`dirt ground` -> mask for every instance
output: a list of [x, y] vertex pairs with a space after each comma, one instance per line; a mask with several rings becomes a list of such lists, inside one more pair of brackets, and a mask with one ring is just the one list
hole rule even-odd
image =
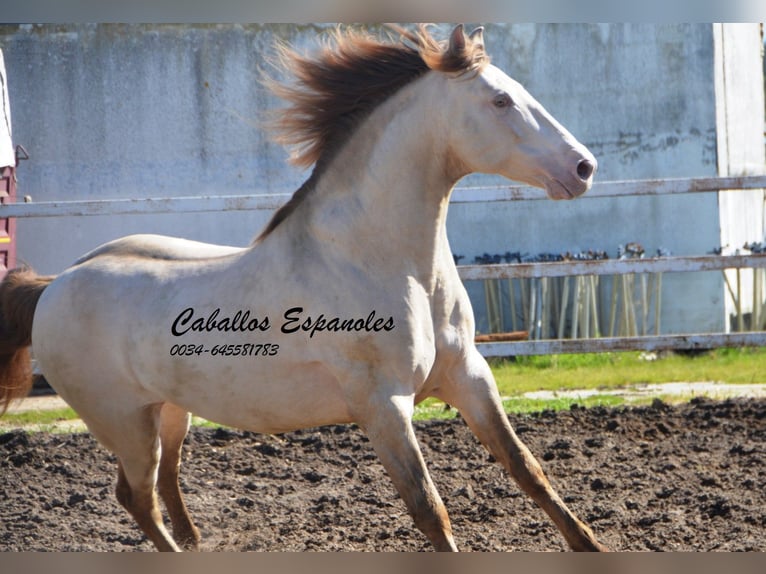
[[[575, 409], [566, 412], [510, 417], [518, 433], [542, 463], [553, 484], [572, 509], [592, 526], [599, 539], [614, 550], [766, 551], [766, 399], [717, 400], [697, 399], [690, 404], [672, 407], [656, 401], [652, 407]], [[218, 429], [194, 428], [187, 439], [182, 477], [187, 503], [203, 534], [203, 550], [236, 551], [322, 550], [335, 551], [416, 551], [432, 549], [423, 535], [417, 530], [363, 435], [354, 426], [334, 426], [275, 437]], [[153, 549], [114, 498], [115, 460], [86, 433], [55, 435], [15, 431], [0, 435], [0, 551], [147, 551]], [[460, 418], [415, 425], [430, 472], [449, 510], [458, 547], [471, 551], [565, 550], [563, 540], [548, 519], [485, 452]]]

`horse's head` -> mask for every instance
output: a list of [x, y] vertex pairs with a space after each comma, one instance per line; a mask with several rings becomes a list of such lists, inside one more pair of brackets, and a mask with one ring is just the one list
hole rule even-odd
[[[517, 82], [493, 65], [485, 64], [475, 75], [447, 79], [450, 110], [450, 145], [458, 160], [468, 172], [491, 173], [544, 188], [551, 199], [570, 199], [581, 195], [590, 188], [598, 163], [587, 148], [579, 142], [561, 125]], [[451, 33], [447, 54], [460, 54], [483, 46], [483, 32], [481, 28], [466, 36], [461, 25]]]

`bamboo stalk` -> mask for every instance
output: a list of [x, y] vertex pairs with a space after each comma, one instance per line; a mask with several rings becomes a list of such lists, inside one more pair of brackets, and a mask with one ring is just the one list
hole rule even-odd
[[555, 338], [558, 336], [556, 330], [559, 323], [559, 315], [560, 311], [559, 307], [560, 303], [560, 294], [561, 278], [559, 277], [549, 278], [549, 298], [547, 302], [550, 306], [550, 316], [548, 330], [551, 338]]
[[579, 279], [581, 278], [579, 276], [575, 278], [575, 285], [573, 297], [572, 302], [573, 302], [572, 311], [572, 319], [571, 338], [578, 338], [579, 314], [580, 288], [581, 288]]
[[542, 278], [537, 280], [536, 287], [536, 304], [535, 308], [536, 330], [537, 339], [541, 339], [544, 327], [544, 319], [545, 307], [544, 303], [545, 295], [545, 291], [543, 290], [544, 278]]
[[557, 334], [558, 338], [564, 338], [564, 334], [566, 314], [568, 303], [570, 281], [570, 277], [564, 277], [563, 282], [561, 302], [561, 307], [559, 317], [558, 332]]
[[515, 301], [515, 291], [512, 278], [508, 278], [509, 294], [509, 304], [511, 316], [511, 325], [513, 331], [517, 331], [516, 302]]
[[541, 298], [540, 309], [541, 331], [541, 338], [546, 339], [548, 338], [549, 326], [549, 315], [552, 307], [549, 304], [549, 278], [545, 277], [541, 279]]
[[629, 330], [630, 315], [628, 307], [629, 297], [627, 293], [627, 278], [626, 274], [621, 276], [622, 306], [621, 304], [622, 314], [620, 323], [619, 334], [622, 336], [629, 336]]
[[495, 301], [497, 310], [498, 318], [498, 331], [502, 332], [506, 330], [505, 325], [505, 315], [503, 301], [502, 287], [502, 283], [500, 279], [495, 279], [493, 285], [495, 292]]
[[537, 287], [540, 279], [532, 279], [532, 282], [529, 286], [529, 331], [530, 339], [540, 339], [540, 334], [537, 327]]
[[618, 284], [620, 276], [616, 275], [612, 275], [611, 278], [611, 294], [610, 311], [608, 332], [610, 337], [614, 337], [615, 333], [615, 328], [618, 298]]
[[485, 302], [487, 310], [488, 320], [488, 328], [490, 332], [495, 332], [502, 331], [498, 296], [497, 293], [497, 286], [498, 280], [491, 279], [484, 281], [485, 295]]
[[642, 335], [646, 336], [648, 331], [648, 316], [649, 310], [647, 288], [647, 275], [643, 272], [640, 277], [641, 283], [641, 290], [642, 304], [641, 315], [642, 323], [641, 327]]
[[598, 276], [590, 276], [591, 290], [591, 306], [592, 310], [591, 314], [592, 320], [592, 332], [594, 337], [600, 337], [600, 330], [598, 308], [598, 287], [600, 282]]
[[633, 299], [634, 283], [634, 274], [631, 274], [623, 276], [623, 306], [625, 322], [624, 323], [624, 336], [633, 336], [637, 335], [636, 321], [635, 316], [635, 311]]
[[489, 284], [490, 280], [484, 280], [483, 285], [485, 300], [485, 306], [487, 318], [487, 331], [492, 333], [492, 315], [491, 300]]
[[662, 273], [656, 273], [655, 278], [655, 335], [660, 335], [661, 308], [662, 290]]
[[741, 279], [741, 272], [740, 268], [736, 268], [737, 288], [737, 299], [736, 303], [737, 319], [737, 324], [738, 332], [744, 332], [744, 317], [742, 312], [741, 303], [742, 288]]
[[521, 295], [521, 303], [524, 329], [531, 333], [532, 330], [531, 327], [528, 310], [528, 284], [531, 279], [520, 279]]
[[579, 277], [583, 284], [583, 288], [581, 292], [582, 298], [580, 305], [582, 316], [581, 325], [582, 323], [583, 338], [590, 338], [590, 290], [591, 286], [587, 277]]
[[634, 297], [635, 291], [635, 275], [631, 274], [629, 279], [630, 285], [629, 291], [631, 296], [629, 303], [629, 307], [631, 327], [630, 336], [638, 336], [638, 326], [636, 317], [635, 306], [635, 301]]

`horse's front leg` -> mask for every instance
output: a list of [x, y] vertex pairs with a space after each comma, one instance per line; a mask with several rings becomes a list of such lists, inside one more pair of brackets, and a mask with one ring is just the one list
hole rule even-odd
[[518, 438], [510, 424], [503, 409], [494, 378], [486, 361], [473, 347], [468, 353], [467, 360], [458, 362], [448, 374], [439, 393], [439, 398], [458, 409], [468, 425], [493, 456], [507, 469], [520, 486], [552, 519], [572, 549], [578, 551], [607, 551], [606, 547], [599, 543], [590, 529], [573, 514], [553, 489], [538, 462], [522, 441]]
[[380, 460], [396, 487], [416, 525], [429, 539], [437, 551], [457, 551], [446, 509], [430, 477], [412, 427], [411, 419], [414, 406], [413, 397], [395, 396], [377, 396], [366, 410], [369, 414], [359, 418], [359, 424], [366, 434]]

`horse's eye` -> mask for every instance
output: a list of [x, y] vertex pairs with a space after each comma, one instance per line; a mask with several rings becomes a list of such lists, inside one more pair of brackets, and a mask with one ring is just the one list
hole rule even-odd
[[493, 105], [497, 108], [503, 108], [510, 107], [513, 103], [511, 98], [507, 93], [503, 93], [495, 96], [493, 100]]

